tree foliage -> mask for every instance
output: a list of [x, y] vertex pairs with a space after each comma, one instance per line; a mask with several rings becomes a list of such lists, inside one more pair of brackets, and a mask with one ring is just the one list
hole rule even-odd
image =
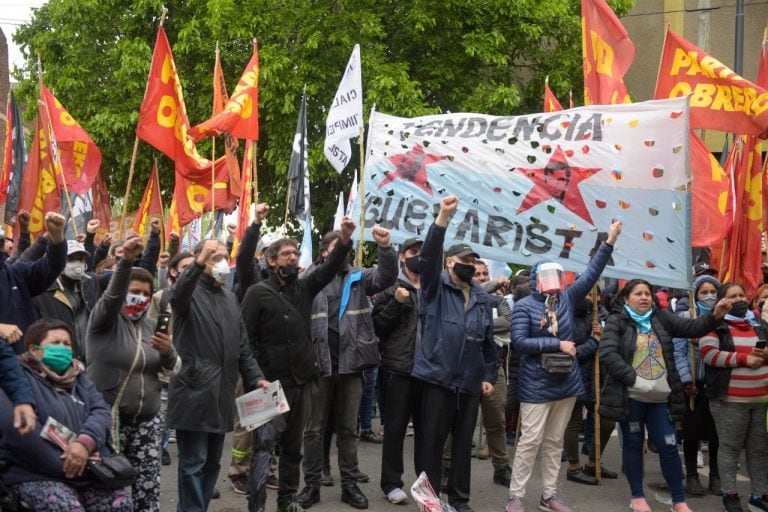
[[[187, 0], [170, 3], [165, 26], [183, 85], [189, 120], [195, 125], [211, 116], [213, 52], [218, 40], [223, 68], [231, 92], [250, 56], [252, 38], [258, 38], [261, 66], [259, 111], [261, 132], [258, 147], [259, 198], [273, 205], [271, 224], [282, 223], [286, 190], [286, 175], [302, 88], [307, 85], [312, 203], [316, 226], [322, 231], [330, 227], [339, 189], [347, 192], [356, 160], [339, 177], [323, 157], [324, 119], [354, 43], [361, 45], [366, 117], [374, 103], [379, 111], [402, 116], [465, 111], [504, 115], [540, 111], [544, 77], [549, 74], [551, 88], [564, 99], [570, 88], [575, 98], [582, 99], [580, 0], [428, 0], [406, 1], [384, 0], [260, 0]], [[14, 40], [21, 45], [27, 64], [14, 71], [22, 101], [34, 106], [37, 94], [36, 60], [39, 53], [44, 67], [44, 81], [98, 144], [104, 154], [103, 167], [113, 198], [122, 197], [125, 189], [137, 123], [163, 0], [52, 0], [34, 12], [31, 22], [19, 28]], [[155, 150], [141, 143], [130, 203], [139, 202]], [[167, 205], [173, 189], [173, 164], [163, 156], [160, 160], [162, 186]], [[628, 12], [635, 0], [609, 0], [619, 15]], [[210, 142], [199, 144], [202, 155], [211, 155]]]

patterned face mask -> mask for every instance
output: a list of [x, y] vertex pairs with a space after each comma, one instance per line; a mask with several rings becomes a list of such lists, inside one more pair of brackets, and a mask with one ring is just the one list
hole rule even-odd
[[139, 294], [128, 293], [125, 298], [123, 309], [123, 311], [128, 318], [132, 321], [137, 321], [142, 317], [147, 310], [150, 303], [150, 297]]

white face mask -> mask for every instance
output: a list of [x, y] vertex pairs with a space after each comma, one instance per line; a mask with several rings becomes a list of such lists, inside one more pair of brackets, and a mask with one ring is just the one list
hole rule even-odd
[[221, 284], [226, 284], [227, 279], [230, 272], [230, 268], [228, 263], [226, 259], [222, 259], [212, 267], [212, 276], [214, 280]]
[[64, 268], [63, 274], [67, 277], [74, 280], [81, 280], [84, 275], [86, 270], [86, 266], [85, 262], [79, 261], [71, 261], [66, 263], [65, 270]]

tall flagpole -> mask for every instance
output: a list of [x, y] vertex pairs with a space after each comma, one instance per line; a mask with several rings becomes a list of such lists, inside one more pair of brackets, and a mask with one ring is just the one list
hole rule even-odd
[[[118, 229], [119, 238], [122, 239], [124, 234], [124, 226], [127, 213], [128, 203], [131, 188], [135, 170], [135, 165], [137, 158], [139, 143], [139, 138], [137, 133], [135, 140], [133, 151], [130, 164], [129, 173], [123, 204], [122, 212]], [[162, 27], [166, 18], [168, 10], [163, 6], [159, 24], [160, 27]], [[146, 93], [149, 85], [149, 81], [146, 83], [144, 97], [146, 97]]]
[[358, 199], [360, 206], [359, 242], [356, 257], [356, 266], [361, 267], [363, 266], [363, 253], [364, 241], [365, 219], [365, 194], [364, 155], [365, 151], [364, 144], [364, 126], [361, 125], [359, 133], [360, 159], [360, 177]]
[[[215, 177], [216, 135], [214, 134], [212, 138], [211, 175], [211, 187], [210, 191], [211, 197], [211, 212], [212, 226], [211, 230], [212, 238], [216, 239], [216, 225], [215, 202]], [[217, 40], [215, 51], [215, 62], [218, 62], [219, 58], [219, 45]], [[216, 87], [216, 77], [214, 71], [214, 87]], [[212, 107], [216, 110], [216, 104]]]
[[[253, 190], [254, 204], [259, 204], [258, 179], [257, 171], [258, 169], [256, 158], [257, 154], [256, 147], [258, 139], [253, 141], [251, 148], [252, 163], [252, 174]], [[252, 41], [254, 52], [257, 52], [258, 47], [258, 43], [255, 37]]]
[[[70, 219], [75, 237], [78, 237], [78, 232], [71, 200], [69, 193], [65, 175], [61, 164], [58, 143], [56, 140], [56, 150], [50, 152], [56, 172], [59, 174], [64, 191]], [[48, 136], [48, 143], [51, 144], [51, 139], [56, 138], [53, 130], [52, 121], [47, 101], [43, 97], [43, 103], [45, 111]], [[43, 95], [42, 67], [40, 55], [38, 54], [37, 64], [38, 68], [39, 95]]]

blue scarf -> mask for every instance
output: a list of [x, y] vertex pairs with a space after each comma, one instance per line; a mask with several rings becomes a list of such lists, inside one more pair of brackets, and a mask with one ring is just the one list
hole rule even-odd
[[753, 312], [749, 309], [744, 317], [738, 317], [730, 314], [726, 314], [724, 319], [727, 321], [736, 322], [745, 322], [749, 324], [753, 327], [757, 327], [761, 324]]
[[702, 316], [706, 315], [712, 312], [713, 308], [704, 305], [698, 301], [695, 302], [699, 315]]
[[651, 316], [653, 312], [653, 308], [649, 309], [646, 313], [642, 314], [637, 313], [627, 305], [624, 305], [624, 308], [631, 318], [636, 325], [640, 333], [648, 333], [651, 329]]

